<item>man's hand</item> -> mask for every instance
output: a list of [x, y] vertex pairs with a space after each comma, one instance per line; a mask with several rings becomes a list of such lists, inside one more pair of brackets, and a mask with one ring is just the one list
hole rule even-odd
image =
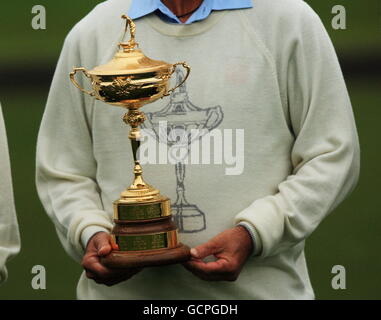
[[[249, 234], [243, 226], [237, 226], [219, 234], [206, 243], [191, 249], [192, 260], [183, 264], [186, 268], [201, 279], [211, 281], [235, 281], [238, 277], [243, 266], [246, 260], [252, 251], [253, 247], [251, 236]], [[203, 259], [211, 255], [213, 255], [218, 259], [212, 262], [204, 262]]]
[[90, 239], [87, 245], [86, 252], [84, 256], [82, 261], [82, 265], [86, 272], [86, 276], [90, 279], [93, 279], [96, 283], [111, 286], [129, 279], [130, 278], [141, 270], [141, 268], [119, 269], [112, 269], [108, 268], [101, 264], [100, 258], [108, 255], [112, 251], [111, 242], [111, 238], [109, 234], [105, 232], [98, 232]]

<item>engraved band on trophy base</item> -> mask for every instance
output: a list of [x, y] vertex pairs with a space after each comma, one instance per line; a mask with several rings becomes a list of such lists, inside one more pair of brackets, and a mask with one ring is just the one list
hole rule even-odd
[[170, 201], [168, 198], [167, 200], [150, 203], [132, 204], [125, 203], [127, 204], [122, 203], [118, 200], [114, 202], [114, 220], [145, 220], [158, 218], [171, 215], [171, 210]]
[[120, 251], [140, 251], [169, 248], [175, 248], [178, 246], [177, 241], [178, 236], [177, 234], [177, 230], [172, 230], [170, 231], [152, 234], [124, 235], [118, 235], [116, 234], [112, 235], [114, 241]]

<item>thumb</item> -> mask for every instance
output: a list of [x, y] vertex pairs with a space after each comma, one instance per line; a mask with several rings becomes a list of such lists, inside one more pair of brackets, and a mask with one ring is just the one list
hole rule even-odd
[[192, 257], [196, 259], [203, 259], [208, 256], [215, 254], [218, 250], [214, 242], [215, 241], [209, 241], [190, 250], [190, 252]]
[[109, 254], [112, 250], [111, 241], [111, 237], [108, 233], [104, 232], [100, 232], [95, 236], [94, 240], [94, 244], [97, 251], [98, 256], [105, 256]]

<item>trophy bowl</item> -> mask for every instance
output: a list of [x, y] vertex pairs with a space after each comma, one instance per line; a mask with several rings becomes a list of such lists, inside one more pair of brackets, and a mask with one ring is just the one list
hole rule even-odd
[[[73, 83], [82, 91], [97, 99], [112, 105], [124, 107], [133, 106], [142, 106], [146, 104], [151, 103], [169, 94], [178, 87], [181, 83], [174, 88], [168, 90], [168, 83], [177, 65], [182, 65], [187, 69], [189, 68], [184, 61], [174, 64], [168, 64], [164, 62], [150, 59], [143, 54], [140, 50], [136, 50], [125, 58], [128, 49], [117, 53], [114, 57], [111, 65], [106, 65], [98, 67], [88, 72], [85, 68], [74, 68], [70, 76]], [[75, 79], [75, 74], [80, 71], [84, 73], [84, 75], [90, 79], [93, 91], [88, 91], [82, 88]], [[115, 71], [113, 67], [117, 68], [120, 60], [131, 66], [131, 59], [135, 60], [136, 68], [129, 70], [126, 68]]]
[[[70, 74], [70, 78], [74, 85], [83, 92], [97, 99], [112, 105], [128, 108], [137, 108], [169, 95], [173, 91], [184, 83], [188, 77], [190, 72], [190, 67], [184, 62], [180, 62], [173, 64], [151, 59], [144, 55], [135, 41], [135, 26], [131, 19], [126, 16], [121, 17], [127, 20], [126, 31], [129, 24], [132, 38], [127, 42], [123, 42], [119, 43], [119, 51], [114, 56], [111, 61], [104, 65], [98, 66], [89, 71], [82, 67], [78, 68], [74, 68]], [[172, 89], [168, 89], [169, 84], [169, 80], [176, 69], [177, 64], [183, 66], [186, 70], [186, 75], [183, 80]], [[76, 72], [83, 72], [84, 75], [91, 80], [92, 92], [82, 88], [75, 78]]]
[[[126, 26], [122, 41], [130, 26], [130, 41], [119, 43], [119, 50], [110, 62], [95, 68], [89, 71], [82, 67], [74, 68], [70, 75], [70, 79], [77, 88], [96, 99], [111, 105], [127, 108], [128, 112], [124, 115], [123, 119], [131, 128], [128, 136], [131, 142], [134, 165], [134, 178], [132, 184], [120, 194], [120, 198], [113, 203], [114, 209], [114, 227], [111, 233], [111, 243], [113, 250], [108, 256], [102, 258], [102, 262], [108, 267], [117, 268], [156, 266], [183, 262], [190, 259], [190, 248], [178, 241], [178, 228], [172, 218], [170, 199], [160, 194], [159, 190], [145, 182], [142, 175], [142, 169], [137, 156], [141, 135], [139, 126], [145, 121], [146, 117], [139, 109], [143, 105], [150, 103], [169, 95], [186, 81], [191, 69], [184, 61], [173, 64], [151, 59], [144, 55], [135, 41], [135, 23], [128, 17], [123, 14], [122, 18], [126, 20]], [[170, 79], [179, 64], [186, 69], [186, 75], [173, 89], [168, 89]], [[75, 77], [77, 72], [81, 72], [90, 80], [92, 91], [85, 90], [77, 81]]]

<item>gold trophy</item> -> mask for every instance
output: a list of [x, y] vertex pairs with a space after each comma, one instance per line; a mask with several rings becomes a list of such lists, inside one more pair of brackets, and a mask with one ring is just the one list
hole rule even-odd
[[[123, 116], [123, 121], [131, 126], [129, 137], [132, 147], [134, 162], [134, 181], [121, 195], [120, 199], [114, 202], [114, 227], [112, 231], [112, 239], [113, 251], [106, 257], [102, 261], [105, 265], [114, 268], [136, 267], [162, 265], [187, 261], [190, 257], [189, 247], [179, 242], [177, 228], [171, 216], [171, 210], [170, 199], [160, 194], [159, 190], [146, 183], [142, 176], [142, 168], [137, 157], [141, 135], [139, 127], [146, 119], [144, 113], [139, 110], [143, 105], [150, 103], [168, 95], [186, 81], [191, 68], [184, 62], [171, 64], [161, 61], [153, 60], [144, 55], [135, 41], [135, 23], [128, 17], [123, 14], [122, 18], [126, 20], [126, 26], [122, 40], [119, 44], [119, 50], [110, 62], [104, 65], [96, 67], [89, 72], [84, 68], [74, 68], [70, 74], [70, 78], [74, 85], [82, 91], [97, 99], [112, 105], [127, 108], [128, 112]], [[186, 75], [176, 87], [168, 89], [169, 80], [174, 72], [178, 64], [186, 69]], [[92, 91], [88, 91], [81, 87], [75, 79], [75, 74], [79, 71], [83, 72], [85, 76], [91, 79]], [[130, 31], [130, 38], [129, 42], [123, 42], [129, 27]]]

